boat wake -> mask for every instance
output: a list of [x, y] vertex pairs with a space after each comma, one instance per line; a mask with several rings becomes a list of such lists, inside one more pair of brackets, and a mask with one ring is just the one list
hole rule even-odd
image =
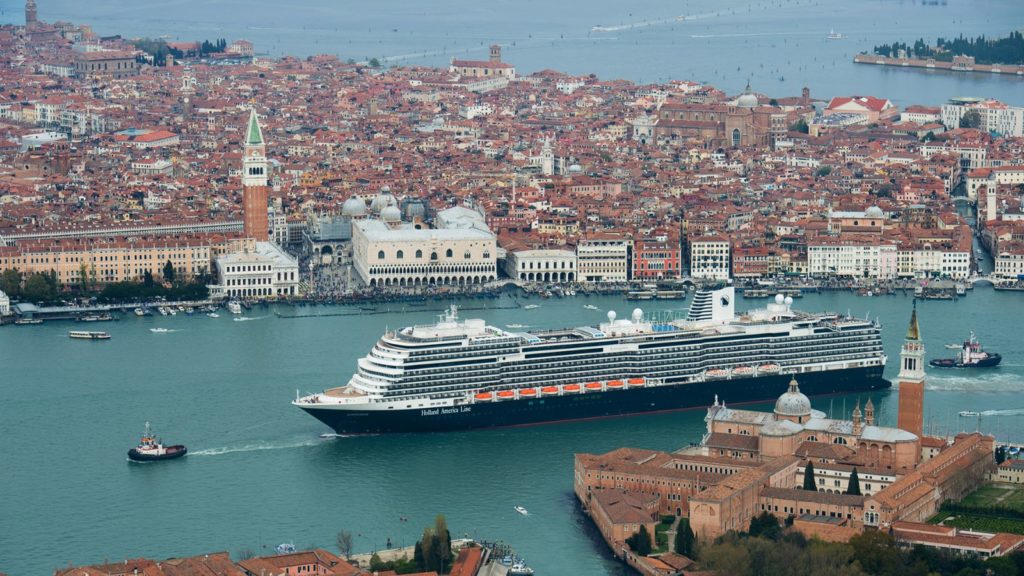
[[985, 376], [975, 376], [941, 375], [930, 372], [927, 377], [926, 389], [930, 391], [987, 392], [1024, 392], [1024, 378], [1015, 374], [997, 374]]
[[150, 332], [155, 333], [169, 333], [182, 331], [177, 329], [157, 328], [149, 328]]
[[236, 322], [240, 322], [260, 320], [266, 318], [266, 316], [262, 316], [258, 317], [238, 317], [232, 318]]
[[259, 442], [237, 446], [232, 446], [204, 449], [188, 453], [193, 456], [218, 456], [227, 454], [268, 450], [291, 449], [316, 446], [322, 442], [318, 439], [308, 439], [309, 438], [300, 441], [286, 442]]
[[1008, 410], [990, 410], [980, 411], [980, 416], [988, 417], [993, 416], [1020, 416], [1024, 415], [1024, 409], [1010, 409]]

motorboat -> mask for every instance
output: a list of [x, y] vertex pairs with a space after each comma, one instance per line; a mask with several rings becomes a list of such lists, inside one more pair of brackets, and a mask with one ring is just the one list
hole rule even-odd
[[220, 317], [219, 314], [218, 314], [214, 312], [210, 312], [206, 314], [206, 315], [211, 318], [218, 318]]
[[140, 462], [145, 462], [175, 459], [187, 455], [187, 448], [183, 445], [164, 446], [159, 439], [155, 437], [151, 430], [150, 423], [147, 421], [145, 425], [145, 430], [138, 446], [128, 451], [128, 458], [133, 461]]
[[959, 416], [964, 417], [976, 417], [980, 416], [980, 413], [976, 411], [970, 411], [964, 410], [966, 411], [961, 411], [959, 412]]
[[531, 576], [534, 574], [534, 570], [525, 564], [525, 562], [521, 559], [517, 559], [509, 568], [507, 572], [507, 576]]
[[515, 511], [522, 515], [528, 515], [528, 510], [523, 507], [518, 505], [514, 507]]
[[973, 332], [971, 332], [969, 338], [965, 340], [955, 358], [934, 359], [929, 362], [931, 366], [943, 368], [972, 368], [993, 367], [998, 365], [1001, 361], [1001, 355], [997, 353], [986, 352], [976, 338]]
[[227, 303], [227, 307], [229, 311], [233, 314], [242, 314], [242, 305], [237, 301], [233, 300]]

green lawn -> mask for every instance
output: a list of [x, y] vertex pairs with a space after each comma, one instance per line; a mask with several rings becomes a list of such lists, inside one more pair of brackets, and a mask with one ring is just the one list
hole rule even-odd
[[969, 515], [960, 515], [946, 521], [944, 525], [984, 532], [1005, 532], [1024, 535], [1024, 520], [1005, 518], [981, 516]]
[[993, 484], [983, 486], [963, 499], [961, 504], [966, 506], [989, 507], [1005, 508], [1024, 512], [1024, 487]]

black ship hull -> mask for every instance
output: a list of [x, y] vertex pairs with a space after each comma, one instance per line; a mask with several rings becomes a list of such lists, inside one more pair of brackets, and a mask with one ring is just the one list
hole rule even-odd
[[964, 363], [954, 359], [935, 359], [929, 362], [932, 367], [946, 368], [975, 368], [996, 367], [1001, 361], [1001, 355], [997, 354], [990, 354], [987, 358], [971, 363]]
[[[514, 426], [678, 410], [710, 406], [716, 397], [729, 403], [764, 401], [774, 400], [786, 390], [792, 375], [778, 375], [726, 380], [713, 380], [701, 383], [655, 386], [603, 392], [575, 393], [524, 400], [481, 402], [445, 408], [390, 410], [343, 410], [326, 408], [313, 404], [298, 406], [340, 434], [363, 434], [431, 432]], [[805, 373], [797, 376], [801, 391], [809, 396], [878, 390], [890, 387], [891, 383], [882, 377], [882, 366]]]
[[146, 462], [168, 460], [179, 458], [187, 454], [187, 447], [178, 445], [169, 447], [167, 452], [161, 455], [154, 455], [143, 453], [134, 448], [128, 451], [128, 458], [133, 461], [142, 462]]

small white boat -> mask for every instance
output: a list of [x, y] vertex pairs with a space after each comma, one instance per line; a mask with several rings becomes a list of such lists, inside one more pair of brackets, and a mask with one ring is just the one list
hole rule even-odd
[[219, 314], [212, 312], [208, 313], [207, 312], [207, 316], [211, 318], [218, 318], [220, 317]]
[[980, 413], [976, 411], [965, 411], [967, 410], [959, 412], [959, 416], [964, 417], [976, 417], [980, 416]]
[[150, 331], [154, 333], [167, 333], [171, 331], [170, 329], [164, 328], [150, 328]]
[[593, 305], [588, 304], [583, 306], [585, 309], [592, 310], [600, 310], [598, 307]]
[[168, 313], [172, 316], [174, 316], [177, 314], [177, 310], [174, 309], [176, 308], [170, 307], [167, 308]]
[[522, 515], [528, 515], [528, 510], [523, 507], [518, 505], [514, 507], [515, 511]]
[[842, 39], [843, 35], [842, 34], [837, 32], [833, 29], [831, 29], [830, 32], [827, 37], [829, 39]]
[[520, 559], [514, 562], [508, 570], [507, 575], [510, 576], [531, 576], [535, 573], [533, 569], [526, 565], [524, 561]]
[[947, 349], [958, 350], [962, 347], [958, 344], [947, 344], [943, 346]]
[[233, 314], [242, 314], [242, 308], [241, 304], [237, 301], [232, 300], [227, 305], [228, 310]]
[[534, 304], [531, 304], [524, 306], [524, 309], [529, 310], [536, 309], [540, 307], [540, 305]]
[[158, 310], [161, 315], [162, 316], [166, 316], [168, 315], [168, 311], [167, 310], [165, 307], [159, 307]]
[[134, 310], [134, 314], [139, 317], [141, 317], [145, 315], [145, 311], [141, 308], [135, 308]]

